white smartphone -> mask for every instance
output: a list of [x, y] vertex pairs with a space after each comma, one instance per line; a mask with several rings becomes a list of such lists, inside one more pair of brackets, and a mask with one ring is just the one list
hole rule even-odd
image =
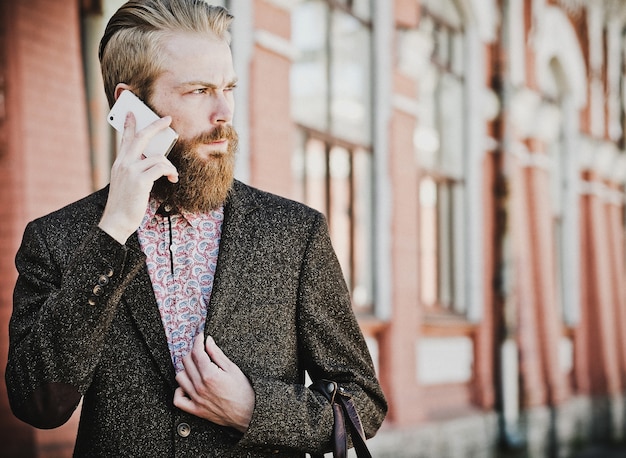
[[[124, 128], [125, 119], [128, 112], [132, 111], [136, 120], [136, 129], [139, 131], [160, 118], [134, 94], [128, 90], [124, 90], [120, 95], [109, 113], [107, 118], [109, 123], [119, 132], [123, 132]], [[178, 135], [170, 126], [154, 136], [143, 153], [147, 157], [157, 155], [167, 155], [178, 139]]]

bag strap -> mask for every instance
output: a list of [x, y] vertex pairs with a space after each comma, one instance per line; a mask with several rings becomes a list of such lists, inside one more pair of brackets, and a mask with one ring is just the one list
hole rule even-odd
[[[348, 420], [347, 424], [350, 429], [352, 441], [356, 452], [357, 458], [372, 458], [370, 453], [366, 445], [366, 438], [361, 421], [351, 396], [344, 388], [339, 386], [336, 382], [327, 380], [319, 380], [312, 385], [311, 388], [321, 393], [328, 399], [332, 406], [334, 418], [333, 435], [333, 454], [334, 458], [346, 458], [347, 452], [346, 416]], [[322, 458], [322, 455], [312, 455], [312, 458]]]
[[350, 395], [341, 386], [339, 389], [338, 398], [341, 403], [349, 421], [349, 425], [352, 433], [351, 436], [356, 453], [358, 458], [372, 458], [372, 457], [366, 445], [366, 438], [360, 418]]

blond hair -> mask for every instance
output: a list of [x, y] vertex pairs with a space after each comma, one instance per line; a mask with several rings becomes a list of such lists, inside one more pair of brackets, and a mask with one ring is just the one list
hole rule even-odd
[[234, 17], [223, 7], [210, 5], [203, 0], [131, 0], [121, 6], [108, 22], [99, 47], [99, 56], [105, 91], [109, 104], [113, 104], [115, 100], [114, 94], [117, 84], [125, 83], [133, 87], [139, 97], [146, 101], [150, 99], [153, 82], [162, 71], [162, 39], [169, 34], [177, 32], [188, 32], [216, 36], [230, 44], [230, 34], [228, 29]]

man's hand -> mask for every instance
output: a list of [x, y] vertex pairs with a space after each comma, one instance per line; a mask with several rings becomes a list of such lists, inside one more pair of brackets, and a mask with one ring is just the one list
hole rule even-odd
[[129, 112], [126, 118], [119, 153], [112, 167], [109, 197], [99, 227], [121, 243], [124, 244], [128, 238], [139, 226], [145, 213], [150, 192], [155, 181], [162, 176], [167, 176], [170, 182], [178, 182], [178, 172], [171, 162], [164, 156], [148, 157], [143, 156], [143, 152], [149, 142], [155, 135], [169, 126], [171, 122], [171, 117], [167, 116], [156, 121], [140, 131], [136, 133], [136, 121], [133, 114]]
[[250, 382], [237, 365], [228, 359], [212, 338], [208, 337], [205, 345], [203, 334], [196, 336], [191, 352], [183, 358], [184, 370], [177, 374], [176, 379], [180, 386], [175, 392], [174, 399], [174, 405], [182, 410], [220, 425], [232, 427], [242, 432], [247, 431], [252, 415], [255, 402], [255, 394]]

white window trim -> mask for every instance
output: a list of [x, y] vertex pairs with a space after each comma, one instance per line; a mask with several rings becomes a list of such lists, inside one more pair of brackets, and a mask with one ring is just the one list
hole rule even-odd
[[373, 88], [374, 92], [373, 111], [376, 115], [373, 121], [373, 140], [374, 200], [374, 228], [375, 294], [375, 314], [378, 319], [390, 320], [392, 312], [393, 290], [393, 265], [391, 256], [392, 218], [392, 201], [391, 184], [389, 175], [388, 152], [390, 147], [388, 126], [392, 115], [393, 85], [393, 38], [395, 34], [394, 25], [393, 4], [387, 0], [374, 0], [373, 5], [373, 72]]
[[231, 2], [230, 10], [236, 19], [232, 23], [231, 30], [233, 38], [231, 45], [234, 66], [240, 80], [248, 83], [239, 85], [236, 91], [236, 102], [237, 108], [233, 122], [234, 126], [238, 133], [239, 148], [236, 158], [236, 178], [247, 183], [250, 178], [250, 113], [248, 107], [250, 107], [250, 70], [254, 47], [254, 0], [238, 0]]
[[458, 261], [465, 267], [464, 288], [464, 299], [466, 303], [466, 317], [471, 322], [481, 322], [484, 312], [484, 270], [485, 265], [483, 243], [484, 226], [483, 221], [484, 216], [483, 205], [483, 162], [486, 149], [486, 143], [487, 134], [485, 117], [471, 115], [482, 112], [483, 97], [486, 93], [483, 81], [485, 80], [485, 54], [484, 45], [477, 30], [476, 25], [469, 21], [465, 25], [465, 50], [467, 63], [465, 77], [466, 88], [465, 123], [467, 147], [467, 157], [465, 163], [465, 209], [466, 220], [456, 222], [465, 226], [456, 229], [462, 231], [465, 237], [464, 252], [459, 256], [465, 256]]

